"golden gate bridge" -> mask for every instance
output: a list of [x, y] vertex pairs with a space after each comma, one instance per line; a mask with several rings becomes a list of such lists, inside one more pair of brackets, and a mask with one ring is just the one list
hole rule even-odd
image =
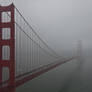
[[[58, 66], [71, 61], [71, 60], [79, 58], [81, 56], [80, 54], [78, 55], [67, 58], [63, 58], [58, 55], [54, 50], [45, 43], [35, 31], [32, 27], [26, 20], [20, 12], [14, 5], [15, 4], [12, 4], [8, 6], [0, 6], [0, 92], [16, 92], [16, 87], [20, 86], [28, 81], [33, 79], [33, 78], [37, 77], [42, 74]], [[79, 49], [79, 53], [81, 53], [81, 49]], [[80, 43], [78, 48], [81, 48]], [[7, 75], [8, 76], [4, 76], [5, 72]], [[5, 67], [7, 71], [4, 71]]]

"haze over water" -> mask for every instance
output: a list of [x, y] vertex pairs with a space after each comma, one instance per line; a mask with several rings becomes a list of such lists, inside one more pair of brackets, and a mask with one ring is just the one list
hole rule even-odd
[[[92, 66], [92, 40], [91, 42], [92, 36], [92, 1], [90, 0], [14, 0], [13, 2], [27, 20], [34, 28], [36, 31], [46, 43], [54, 49], [57, 53], [63, 57], [68, 57], [73, 55], [76, 54], [77, 43], [79, 39], [80, 41], [81, 39], [82, 43], [83, 62], [80, 68], [77, 62], [80, 62], [77, 60], [75, 60], [60, 66], [36, 78], [22, 86], [17, 89], [17, 92], [92, 92], [92, 86], [91, 88], [92, 82], [92, 72], [91, 74]], [[7, 5], [11, 3], [13, 1], [11, 0], [4, 0], [0, 0], [0, 4], [3, 5]]]

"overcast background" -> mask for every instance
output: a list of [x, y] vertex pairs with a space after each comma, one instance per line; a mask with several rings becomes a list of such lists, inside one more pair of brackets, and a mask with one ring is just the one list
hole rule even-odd
[[[41, 76], [36, 79], [32, 80], [26, 87], [30, 87], [29, 88], [25, 88], [23, 85], [24, 88], [20, 88], [20, 90], [16, 92], [28, 92], [29, 89], [33, 91], [34, 92], [59, 92], [92, 92], [92, 71], [91, 73], [92, 67], [92, 23], [92, 0], [0, 0], [0, 4], [3, 5], [8, 5], [12, 3], [12, 1], [13, 1], [15, 5], [19, 10], [28, 22], [32, 25], [35, 30], [46, 43], [51, 47], [58, 53], [62, 56], [66, 56], [71, 53], [71, 56], [77, 49], [77, 45], [79, 40], [81, 40], [83, 45], [83, 54], [85, 58], [83, 59], [82, 57], [82, 61], [86, 63], [80, 65], [78, 68], [76, 62], [68, 63], [64, 64], [64, 65], [59, 67], [52, 71], [47, 73], [46, 75]], [[91, 57], [85, 57], [85, 55], [88, 56], [88, 55], [91, 56]], [[70, 73], [73, 72], [75, 73]], [[61, 91], [56, 91], [59, 90]]]
[[47, 44], [52, 47], [55, 51], [61, 55], [62, 55], [65, 50], [67, 51], [76, 48], [76, 43], [77, 45], [78, 40], [82, 40], [84, 50], [88, 50], [88, 48], [91, 52], [92, 44], [91, 40], [92, 38], [92, 0], [0, 0], [0, 4], [3, 5], [7, 5], [11, 3], [13, 1], [16, 6], [27, 20], [33, 27], [36, 31]]

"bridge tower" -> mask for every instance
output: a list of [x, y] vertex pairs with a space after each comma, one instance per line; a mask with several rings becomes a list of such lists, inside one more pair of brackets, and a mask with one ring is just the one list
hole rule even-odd
[[82, 57], [83, 59], [82, 51], [82, 41], [80, 41], [82, 40], [78, 41], [77, 53], [78, 63], [79, 61], [79, 66], [81, 66], [83, 62], [83, 61]]
[[[2, 83], [2, 78], [3, 80], [2, 76], [3, 72], [3, 68], [6, 67], [9, 69], [9, 78], [8, 85], [7, 85], [10, 90], [9, 91], [10, 92], [15, 92], [15, 32], [14, 17], [14, 5], [12, 4], [8, 6], [0, 6], [0, 83]], [[10, 51], [8, 52], [10, 52], [9, 59], [8, 60], [4, 60], [3, 57], [3, 53], [2, 55], [3, 51], [3, 46], [8, 46]], [[3, 36], [2, 32], [3, 28], [9, 28], [10, 30], [10, 39], [3, 39], [2, 36]], [[10, 21], [8, 22], [3, 22], [3, 13], [6, 13], [8, 17], [9, 16], [10, 17]], [[5, 92], [3, 91], [4, 89], [2, 85], [1, 89], [2, 87], [2, 91], [0, 92]], [[9, 11], [10, 15], [8, 15], [8, 13]], [[8, 92], [8, 89], [7, 91]]]

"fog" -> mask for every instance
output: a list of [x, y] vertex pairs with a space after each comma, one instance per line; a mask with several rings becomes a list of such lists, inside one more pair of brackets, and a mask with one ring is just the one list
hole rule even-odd
[[[89, 77], [91, 72], [90, 71], [92, 63], [91, 64], [92, 58], [89, 56], [92, 56], [92, 41], [91, 43], [92, 35], [92, 0], [0, 0], [0, 4], [3, 5], [8, 5], [13, 1], [15, 5], [19, 10], [25, 18], [32, 26], [35, 30], [38, 35], [53, 49], [61, 56], [65, 57], [66, 55], [70, 55], [71, 52], [71, 54], [76, 53], [78, 42], [80, 39], [82, 42], [82, 53], [84, 58], [83, 61], [87, 63], [84, 64], [83, 72], [82, 70], [84, 76], [88, 77], [87, 78], [83, 77], [85, 79], [82, 81], [86, 80], [85, 85], [87, 82], [90, 86], [92, 83], [87, 79], [92, 79]], [[73, 82], [71, 85], [76, 84], [76, 79], [75, 77], [73, 80], [74, 84]], [[90, 90], [91, 87], [88, 89]], [[90, 68], [90, 69], [88, 68], [89, 66]], [[79, 74], [80, 73], [76, 74], [79, 75]], [[80, 91], [75, 91], [78, 92]], [[73, 70], [72, 68], [71, 70]], [[66, 76], [65, 74], [64, 76]], [[72, 86], [69, 88], [71, 88]], [[70, 90], [69, 92], [71, 92]], [[86, 90], [85, 92], [87, 92]], [[88, 91], [90, 92], [92, 91]], [[88, 57], [85, 57], [86, 56]], [[89, 82], [91, 83], [88, 83]]]
[[[91, 33], [92, 25], [91, 27], [92, 21], [92, 17], [91, 19], [92, 14], [92, 10], [91, 12], [92, 6], [92, 1], [90, 0], [22, 0], [22, 3], [21, 0], [13, 0], [13, 1], [16, 6], [27, 20], [33, 27], [36, 31], [47, 44], [52, 47], [55, 51], [61, 55], [66, 50], [71, 49], [77, 47], [75, 46], [78, 40], [82, 40], [83, 42], [83, 46], [84, 50], [89, 49], [91, 50], [92, 45], [91, 41], [92, 35], [91, 37], [92, 31]], [[12, 2], [12, 0], [0, 0], [0, 3], [2, 3], [2, 5], [6, 5]]]

